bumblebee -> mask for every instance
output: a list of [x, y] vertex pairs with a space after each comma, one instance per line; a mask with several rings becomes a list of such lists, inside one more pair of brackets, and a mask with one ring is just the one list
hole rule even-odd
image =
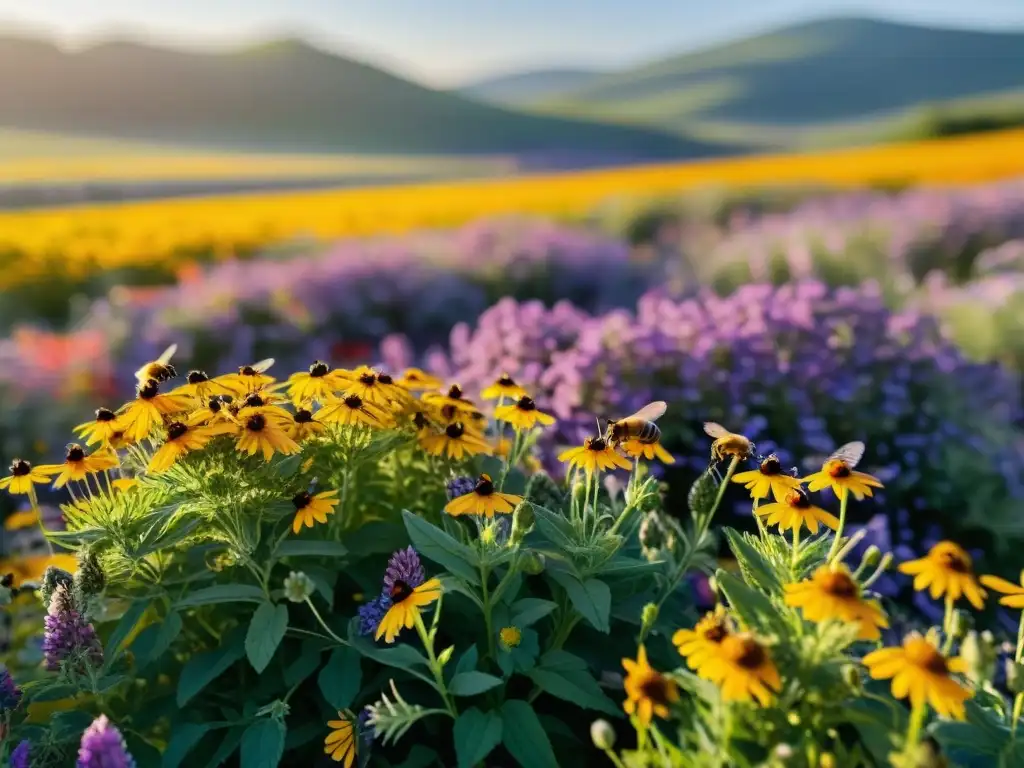
[[616, 445], [632, 439], [644, 444], [653, 444], [659, 442], [661, 437], [661, 431], [655, 422], [659, 418], [667, 411], [667, 404], [663, 401], [655, 401], [645, 406], [630, 416], [617, 420], [608, 422], [605, 439], [610, 444]]
[[177, 371], [169, 362], [177, 350], [177, 344], [172, 344], [154, 361], [145, 364], [134, 374], [140, 386], [151, 380], [162, 383], [177, 376]]
[[709, 436], [715, 438], [711, 448], [712, 461], [721, 461], [727, 456], [734, 456], [742, 459], [746, 459], [753, 455], [755, 451], [754, 443], [744, 436], [730, 432], [716, 422], [705, 422], [704, 431]]
[[849, 477], [864, 455], [866, 445], [860, 441], [854, 441], [841, 446], [829, 456], [825, 463], [825, 470], [831, 476], [835, 478]]

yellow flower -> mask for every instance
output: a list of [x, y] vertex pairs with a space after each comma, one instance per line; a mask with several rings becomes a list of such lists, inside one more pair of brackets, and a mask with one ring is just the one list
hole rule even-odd
[[235, 432], [235, 426], [228, 424], [191, 427], [181, 422], [176, 421], [169, 424], [166, 429], [166, 440], [154, 454], [147, 468], [147, 472], [155, 474], [165, 472], [181, 458], [192, 451], [201, 450], [215, 437], [221, 434], [231, 433]]
[[396, 383], [408, 390], [413, 391], [434, 390], [439, 389], [443, 386], [443, 382], [439, 379], [418, 368], [407, 368], [399, 378]]
[[[996, 576], [986, 575], [980, 577], [981, 583], [993, 590], [1007, 596], [999, 599], [999, 604], [1009, 607], [1019, 609], [1024, 609], [1024, 586], [1022, 586]], [[1022, 581], [1024, 581], [1024, 573], [1022, 573]]]
[[522, 638], [522, 634], [519, 628], [514, 626], [509, 626], [501, 629], [499, 633], [499, 639], [502, 647], [506, 650], [519, 646]]
[[781, 533], [787, 530], [797, 530], [803, 525], [813, 534], [818, 532], [820, 523], [833, 530], [838, 529], [839, 521], [835, 516], [812, 504], [806, 493], [800, 487], [787, 489], [783, 498], [775, 502], [759, 506], [755, 511], [758, 516], [767, 517], [766, 524], [771, 525], [778, 525]]
[[458, 422], [462, 423], [467, 432], [471, 432], [482, 438], [487, 424], [487, 417], [481, 412], [474, 410], [461, 410], [449, 404], [434, 409], [433, 420], [443, 427]]
[[882, 488], [882, 484], [877, 478], [865, 473], [856, 471], [840, 458], [830, 458], [823, 465], [821, 471], [804, 478], [801, 482], [807, 483], [810, 491], [815, 492], [830, 486], [840, 500], [844, 499], [848, 491], [853, 493], [857, 500], [861, 500], [866, 496], [870, 498], [873, 494], [872, 488]]
[[874, 680], [892, 679], [891, 690], [896, 699], [910, 699], [913, 708], [923, 707], [927, 702], [941, 715], [961, 720], [965, 718], [964, 702], [972, 695], [971, 691], [957, 682], [951, 675], [955, 673], [963, 674], [966, 670], [966, 662], [961, 658], [946, 659], [935, 647], [919, 634], [913, 632], [905, 638], [901, 647], [880, 649], [866, 655], [862, 660]]
[[392, 410], [397, 411], [404, 410], [406, 406], [412, 403], [413, 397], [408, 391], [395, 381], [391, 375], [385, 372], [376, 372], [377, 386], [381, 388], [388, 399], [391, 405]]
[[344, 768], [351, 768], [356, 756], [357, 748], [357, 733], [355, 725], [342, 711], [338, 711], [338, 719], [327, 721], [327, 726], [331, 729], [324, 742], [324, 753], [330, 756], [333, 761], [338, 762], [344, 761]]
[[59, 553], [54, 555], [47, 554], [22, 556], [0, 559], [0, 573], [7, 574], [13, 574], [14, 578], [13, 586], [19, 587], [26, 582], [38, 582], [48, 567], [53, 566], [74, 574], [78, 569], [78, 560], [76, 555]]
[[300, 408], [294, 414], [291, 427], [291, 437], [298, 442], [302, 442], [311, 437], [322, 434], [326, 431], [326, 427], [319, 421], [314, 416], [308, 409]]
[[679, 654], [687, 659], [688, 666], [692, 669], [699, 670], [702, 665], [719, 650], [722, 641], [732, 633], [730, 624], [723, 608], [719, 606], [715, 611], [707, 613], [696, 625], [693, 630], [683, 629], [676, 631], [672, 638], [672, 642], [677, 648]]
[[481, 474], [473, 491], [458, 497], [449, 501], [444, 511], [453, 516], [458, 516], [466, 514], [481, 515], [491, 518], [496, 514], [507, 514], [513, 512], [516, 505], [522, 502], [522, 496], [497, 492], [490, 477], [486, 474]]
[[192, 406], [192, 399], [186, 396], [169, 394], [163, 395], [159, 393], [159, 384], [154, 380], [150, 380], [138, 388], [136, 399], [120, 408], [120, 424], [125, 438], [133, 442], [138, 442], [148, 437], [155, 427], [162, 424], [164, 415], [170, 415], [190, 410]]
[[554, 417], [538, 410], [534, 400], [528, 396], [524, 395], [513, 404], [500, 406], [495, 410], [495, 419], [510, 423], [516, 430], [529, 430], [534, 428], [538, 423], [545, 426], [549, 426], [555, 423]]
[[0, 490], [7, 490], [10, 494], [27, 495], [32, 489], [34, 484], [46, 484], [50, 482], [52, 476], [59, 470], [52, 465], [46, 465], [35, 467], [28, 461], [21, 459], [15, 459], [10, 466], [11, 475], [0, 479]]
[[446, 405], [451, 406], [456, 409], [463, 412], [470, 412], [479, 410], [472, 401], [464, 397], [461, 387], [457, 384], [453, 384], [449, 388], [446, 393], [432, 392], [425, 393], [422, 397], [423, 402], [434, 407], [439, 409]]
[[771, 494], [777, 499], [784, 499], [786, 494], [790, 489], [799, 488], [801, 484], [800, 480], [785, 473], [778, 458], [774, 453], [760, 462], [758, 469], [739, 473], [733, 476], [732, 482], [744, 484], [753, 499], [765, 499]]
[[355, 371], [355, 378], [345, 384], [344, 396], [356, 395], [367, 403], [389, 410], [394, 399], [393, 393], [394, 389], [402, 391], [391, 382], [390, 386], [386, 383], [381, 383], [376, 372], [366, 366], [362, 366]]
[[588, 475], [600, 470], [612, 470], [617, 467], [628, 470], [632, 468], [631, 462], [618, 454], [611, 447], [602, 437], [587, 438], [582, 446], [566, 450], [557, 457], [559, 461], [569, 463], [570, 467], [584, 470]]
[[244, 422], [236, 444], [237, 450], [253, 456], [258, 450], [262, 450], [265, 460], [269, 461], [275, 453], [290, 455], [300, 452], [300, 446], [288, 436], [283, 426], [260, 413], [255, 413]]
[[388, 644], [392, 643], [403, 628], [412, 628], [421, 609], [437, 600], [441, 593], [441, 583], [439, 579], [433, 578], [414, 588], [402, 580], [396, 581], [390, 592], [391, 605], [377, 628], [375, 639], [380, 640], [382, 636]]
[[508, 373], [503, 373], [493, 384], [484, 389], [481, 393], [481, 398], [485, 400], [500, 399], [498, 398], [507, 397], [513, 399], [519, 399], [527, 396], [527, 392], [512, 379]]
[[467, 456], [490, 453], [491, 448], [485, 440], [473, 431], [466, 429], [462, 422], [453, 422], [445, 427], [444, 431], [439, 433], [431, 433], [418, 439], [422, 448], [432, 455], [439, 456], [445, 455], [449, 458], [459, 460]]
[[916, 591], [922, 591], [928, 588], [932, 598], [936, 599], [944, 595], [954, 602], [963, 595], [976, 609], [981, 610], [984, 606], [985, 591], [979, 587], [974, 575], [970, 556], [958, 545], [951, 541], [941, 541], [932, 547], [925, 557], [903, 563], [898, 567], [901, 572], [914, 576], [913, 586]]
[[212, 397], [233, 394], [233, 390], [221, 381], [210, 379], [204, 371], [193, 370], [189, 372], [186, 383], [175, 389], [170, 394], [190, 397], [200, 402], [206, 402]]
[[622, 664], [627, 673], [624, 682], [626, 697], [623, 707], [627, 714], [636, 715], [638, 721], [645, 727], [649, 725], [654, 715], [664, 718], [669, 717], [669, 706], [679, 701], [679, 692], [675, 683], [651, 667], [648, 661], [645, 648], [642, 644], [638, 650], [636, 661], [623, 657]]
[[274, 383], [276, 379], [266, 374], [266, 370], [273, 365], [273, 359], [268, 359], [253, 365], [240, 366], [237, 373], [226, 374], [216, 377], [213, 381], [228, 388], [235, 396], [243, 396], [251, 392], [264, 389]]
[[324, 525], [327, 521], [327, 515], [332, 514], [339, 502], [337, 490], [322, 492], [314, 496], [304, 491], [296, 495], [292, 500], [296, 512], [292, 527], [294, 533], [298, 534], [303, 526], [313, 528], [316, 521]]
[[243, 398], [234, 416], [238, 422], [243, 422], [253, 415], [262, 414], [270, 421], [274, 421], [283, 426], [290, 427], [293, 420], [292, 414], [282, 407], [286, 401], [281, 397], [266, 391], [253, 391]]
[[364, 400], [356, 394], [349, 394], [344, 397], [323, 407], [317, 414], [319, 421], [328, 424], [357, 425], [361, 424], [373, 428], [381, 428], [392, 426], [394, 420], [389, 413], [378, 406]]
[[75, 434], [85, 441], [86, 447], [97, 443], [108, 443], [115, 434], [122, 431], [121, 425], [115, 414], [107, 408], [100, 408], [95, 411], [95, 420], [84, 423], [74, 427]]
[[111, 484], [114, 489], [123, 493], [133, 488], [138, 486], [139, 482], [136, 478], [120, 478], [112, 481]]
[[215, 396], [210, 398], [205, 406], [196, 410], [189, 415], [186, 423], [190, 426], [219, 423], [236, 423], [227, 405], [234, 399], [230, 397]]
[[13, 513], [6, 518], [3, 523], [3, 528], [10, 531], [23, 529], [35, 526], [39, 523], [39, 516], [35, 509], [30, 509], [18, 511]]
[[701, 665], [700, 675], [717, 684], [721, 690], [724, 701], [750, 701], [756, 698], [763, 706], [769, 705], [773, 697], [771, 691], [780, 692], [781, 681], [777, 670], [766, 648], [752, 636], [745, 634], [730, 634], [721, 642], [718, 652], [712, 655]]
[[811, 578], [798, 583], [785, 585], [785, 605], [802, 609], [803, 616], [807, 621], [818, 622], [834, 620], [857, 624], [859, 628], [858, 640], [879, 640], [881, 628], [888, 627], [888, 620], [877, 601], [864, 599], [859, 586], [844, 565], [833, 570], [826, 564], [816, 570]]
[[64, 463], [60, 465], [46, 465], [38, 468], [39, 473], [51, 471], [58, 473], [54, 483], [55, 488], [62, 488], [70, 481], [83, 481], [88, 475], [118, 466], [119, 462], [115, 454], [108, 449], [101, 449], [87, 456], [80, 445], [73, 443], [67, 446]]
[[298, 406], [315, 402], [323, 403], [332, 397], [335, 390], [343, 388], [348, 382], [347, 376], [343, 377], [331, 371], [327, 364], [319, 360], [310, 365], [308, 372], [299, 372], [292, 375], [288, 381], [288, 394], [293, 403]]
[[659, 441], [645, 443], [636, 438], [632, 438], [620, 444], [624, 452], [635, 459], [643, 458], [650, 461], [656, 458], [666, 464], [674, 464], [675, 460], [673, 456], [666, 451], [661, 445]]

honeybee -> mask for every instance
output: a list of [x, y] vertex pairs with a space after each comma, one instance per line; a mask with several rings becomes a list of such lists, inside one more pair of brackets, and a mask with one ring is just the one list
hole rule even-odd
[[860, 441], [852, 441], [841, 446], [829, 456], [825, 463], [826, 471], [833, 477], [848, 477], [863, 457], [865, 450], [865, 444]]
[[661, 430], [654, 422], [667, 411], [667, 404], [663, 401], [656, 401], [646, 405], [635, 413], [622, 419], [608, 422], [605, 438], [606, 442], [616, 445], [631, 439], [635, 439], [643, 444], [651, 444], [659, 442], [661, 435]]
[[257, 376], [263, 373], [275, 364], [274, 358], [267, 358], [252, 365], [244, 366], [239, 369], [239, 375], [244, 376]]
[[711, 452], [713, 461], [721, 461], [728, 455], [734, 456], [745, 459], [753, 455], [755, 451], [754, 443], [744, 436], [730, 432], [719, 424], [715, 422], [706, 422], [703, 429], [707, 435], [715, 438], [711, 448]]
[[254, 364], [240, 367], [237, 373], [225, 374], [213, 380], [230, 390], [234, 394], [243, 397], [249, 393], [269, 386], [275, 382], [274, 378], [264, 374], [275, 362], [273, 358], [268, 358]]
[[171, 344], [155, 361], [147, 363], [135, 372], [135, 377], [141, 386], [150, 380], [162, 383], [177, 376], [177, 371], [169, 362], [177, 350], [177, 344]]

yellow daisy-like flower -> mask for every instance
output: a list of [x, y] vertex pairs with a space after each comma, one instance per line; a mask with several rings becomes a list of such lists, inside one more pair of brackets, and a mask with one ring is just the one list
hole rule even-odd
[[687, 659], [688, 666], [697, 671], [710, 658], [719, 651], [720, 645], [733, 631], [724, 609], [720, 605], [715, 611], [707, 613], [696, 625], [693, 629], [680, 629], [673, 634], [672, 641], [680, 655]]
[[240, 403], [235, 418], [238, 422], [243, 422], [253, 415], [258, 413], [264, 415], [268, 419], [290, 427], [293, 420], [292, 414], [282, 407], [287, 401], [271, 392], [261, 391], [254, 391], [245, 396]]
[[432, 455], [439, 456], [445, 455], [449, 458], [459, 460], [465, 457], [481, 454], [488, 454], [492, 451], [490, 445], [476, 433], [466, 428], [462, 422], [455, 422], [446, 426], [443, 432], [428, 434], [418, 439], [422, 448]]
[[338, 711], [338, 720], [327, 720], [327, 725], [331, 730], [324, 741], [324, 753], [330, 756], [334, 762], [344, 762], [344, 768], [351, 768], [357, 754], [357, 730], [353, 721], [346, 716], [342, 711]]
[[78, 569], [78, 557], [73, 554], [58, 553], [58, 554], [45, 554], [25, 556], [18, 556], [0, 559], [0, 573], [14, 575], [13, 587], [20, 587], [26, 582], [39, 582], [48, 567], [53, 566], [74, 574]]
[[851, 492], [858, 501], [873, 495], [873, 488], [882, 488], [882, 484], [878, 479], [868, 474], [854, 470], [840, 458], [830, 458], [823, 465], [821, 470], [805, 478], [801, 482], [807, 483], [810, 491], [815, 492], [830, 487], [840, 500], [846, 497], [847, 492]]
[[767, 649], [748, 633], [728, 635], [721, 643], [718, 652], [709, 656], [701, 666], [700, 675], [720, 686], [724, 701], [751, 701], [755, 699], [763, 706], [769, 706], [773, 697], [772, 691], [778, 693], [781, 689], [780, 677]]
[[181, 458], [191, 452], [202, 449], [216, 436], [235, 432], [234, 425], [224, 424], [205, 426], [195, 426], [191, 427], [184, 423], [176, 421], [167, 425], [166, 431], [167, 435], [164, 443], [154, 454], [147, 468], [148, 472], [154, 474], [165, 472]]
[[287, 433], [284, 425], [280, 424], [260, 413], [252, 414], [243, 424], [236, 445], [238, 451], [253, 455], [260, 449], [266, 461], [270, 460], [275, 453], [290, 455], [300, 452], [301, 448]]
[[39, 516], [35, 509], [31, 509], [21, 510], [13, 513], [3, 520], [3, 528], [9, 531], [20, 530], [35, 526], [39, 524]]
[[507, 397], [513, 399], [520, 399], [527, 396], [527, 392], [512, 379], [508, 373], [503, 373], [496, 381], [481, 392], [481, 398], [485, 400], [492, 400]]
[[453, 516], [458, 516], [466, 514], [481, 515], [491, 518], [496, 514], [508, 514], [513, 512], [516, 505], [522, 502], [523, 498], [516, 495], [497, 492], [491, 479], [487, 474], [481, 474], [473, 491], [451, 500], [444, 508], [447, 513]]
[[675, 464], [675, 458], [665, 450], [658, 441], [652, 443], [648, 442], [642, 442], [638, 439], [632, 438], [620, 444], [625, 453], [635, 459], [643, 458], [650, 461], [656, 458], [666, 464]]
[[777, 499], [783, 499], [789, 490], [800, 487], [802, 481], [785, 473], [779, 460], [775, 454], [771, 454], [761, 462], [756, 470], [747, 471], [735, 474], [732, 478], [732, 482], [743, 484], [753, 499], [763, 499], [772, 495]]
[[521, 642], [522, 636], [521, 630], [517, 627], [513, 626], [503, 627], [499, 632], [499, 640], [502, 646], [506, 651], [519, 646]]
[[429, 374], [422, 370], [417, 368], [407, 368], [397, 380], [396, 383], [406, 389], [412, 391], [417, 391], [436, 390], [442, 388], [443, 384], [442, 380]]
[[636, 715], [638, 721], [646, 728], [655, 715], [665, 719], [669, 716], [669, 706], [679, 701], [679, 693], [675, 682], [658, 672], [649, 664], [645, 648], [642, 644], [638, 650], [636, 659], [622, 658], [622, 664], [627, 673], [624, 682], [626, 697], [623, 707], [627, 714]]
[[471, 432], [482, 438], [487, 425], [487, 417], [481, 412], [474, 410], [461, 410], [451, 405], [444, 405], [439, 408], [434, 409], [432, 420], [438, 423], [441, 428], [457, 422], [462, 423], [467, 432]]
[[461, 387], [457, 384], [453, 384], [449, 388], [446, 393], [434, 392], [427, 392], [422, 397], [423, 402], [436, 408], [440, 409], [446, 405], [451, 406], [457, 410], [463, 412], [473, 412], [479, 410], [475, 404], [470, 400], [464, 397]]
[[85, 441], [86, 447], [98, 443], [108, 443], [113, 435], [123, 430], [114, 412], [106, 408], [100, 408], [95, 411], [95, 419], [77, 426], [73, 430], [76, 435]]
[[313, 403], [323, 403], [332, 398], [334, 391], [348, 385], [348, 377], [332, 373], [328, 365], [318, 360], [309, 366], [308, 372], [299, 372], [292, 375], [288, 380], [288, 396], [296, 406]]
[[628, 470], [632, 468], [631, 462], [620, 455], [601, 437], [587, 438], [582, 446], [566, 450], [557, 457], [559, 461], [569, 463], [570, 467], [581, 469], [589, 475], [599, 470], [611, 470], [619, 468]]
[[840, 566], [833, 570], [826, 564], [816, 570], [811, 578], [798, 583], [785, 585], [785, 605], [802, 609], [802, 615], [807, 621], [820, 622], [835, 620], [857, 624], [859, 628], [858, 640], [877, 640], [881, 637], [880, 628], [888, 627], [888, 620], [877, 601], [864, 599], [859, 586], [845, 566]]
[[392, 410], [399, 411], [404, 410], [414, 399], [410, 392], [404, 388], [388, 373], [379, 371], [376, 373], [377, 379], [377, 384], [384, 392], [390, 402]]
[[28, 461], [21, 459], [15, 459], [10, 466], [10, 475], [0, 479], [0, 490], [7, 490], [10, 494], [27, 495], [32, 489], [34, 484], [46, 484], [50, 482], [51, 478], [58, 470], [51, 465], [46, 465], [35, 467]]
[[498, 407], [495, 411], [495, 419], [510, 423], [516, 430], [530, 430], [539, 424], [548, 427], [556, 422], [554, 417], [538, 410], [535, 401], [530, 397], [523, 394], [515, 403]]
[[913, 588], [918, 591], [929, 589], [930, 596], [934, 599], [944, 596], [955, 602], [963, 595], [976, 609], [981, 610], [984, 606], [985, 591], [978, 585], [973, 570], [971, 557], [958, 545], [951, 541], [941, 541], [932, 547], [925, 557], [903, 563], [898, 567], [901, 572], [914, 576]]
[[236, 396], [244, 396], [248, 393], [266, 388], [276, 382], [275, 378], [264, 373], [273, 363], [272, 358], [253, 365], [240, 366], [237, 373], [225, 374], [217, 377], [212, 380], [226, 387]]
[[219, 423], [237, 423], [228, 406], [234, 398], [230, 397], [215, 396], [210, 398], [205, 406], [196, 410], [189, 414], [186, 423], [190, 426]]
[[206, 402], [212, 397], [233, 394], [233, 390], [220, 381], [212, 379], [203, 371], [194, 370], [189, 372], [186, 383], [175, 389], [169, 394], [191, 397], [200, 402]]
[[966, 662], [960, 657], [948, 659], [934, 646], [918, 633], [911, 633], [905, 638], [901, 647], [881, 649], [868, 654], [862, 659], [871, 677], [877, 680], [892, 679], [891, 690], [896, 699], [909, 699], [914, 709], [930, 704], [940, 715], [961, 720], [965, 718], [964, 702], [972, 696], [972, 692], [953, 678], [952, 674], [962, 674], [966, 672]]
[[[981, 583], [996, 592], [1007, 595], [999, 599], [999, 604], [1012, 608], [1019, 609], [1024, 609], [1024, 586], [1017, 584], [996, 576], [990, 575], [985, 575], [980, 577]], [[1024, 573], [1022, 573], [1022, 584], [1024, 584]]]
[[403, 628], [413, 628], [421, 608], [428, 606], [439, 598], [442, 590], [440, 580], [434, 577], [414, 588], [402, 580], [396, 580], [389, 594], [391, 605], [377, 628], [375, 639], [379, 640], [383, 637], [387, 643], [391, 644]]
[[163, 416], [175, 414], [190, 410], [194, 404], [191, 397], [180, 395], [160, 394], [158, 382], [151, 379], [138, 388], [136, 399], [120, 408], [120, 423], [124, 437], [133, 442], [139, 442], [150, 436], [154, 428], [163, 423]]
[[67, 446], [64, 463], [60, 465], [45, 465], [36, 470], [44, 473], [52, 470], [58, 473], [54, 483], [55, 488], [62, 488], [70, 481], [83, 481], [88, 475], [118, 466], [119, 462], [115, 454], [108, 449], [101, 449], [87, 456], [80, 445], [73, 443]]
[[325, 425], [316, 419], [310, 410], [301, 408], [295, 412], [292, 420], [290, 437], [298, 442], [303, 442], [311, 437], [325, 433], [326, 429]]
[[121, 478], [111, 481], [111, 486], [116, 490], [122, 493], [126, 492], [139, 485], [139, 481], [134, 478]]
[[[355, 378], [345, 384], [344, 396], [354, 395], [359, 397], [365, 402], [377, 406], [386, 410], [390, 410], [393, 399], [391, 387], [380, 382], [378, 375], [375, 371], [363, 365], [355, 371]], [[391, 386], [395, 386], [392, 381]]]
[[833, 530], [838, 528], [839, 520], [832, 514], [812, 504], [808, 496], [801, 487], [787, 489], [783, 497], [775, 502], [759, 506], [755, 511], [758, 516], [765, 517], [767, 525], [778, 525], [781, 533], [787, 530], [797, 530], [803, 525], [813, 534], [817, 534], [820, 523]]
[[394, 422], [392, 417], [387, 411], [355, 394], [348, 394], [337, 402], [332, 402], [322, 408], [317, 415], [318, 419], [325, 424], [358, 425], [363, 425], [373, 428], [382, 428], [392, 426]]
[[333, 514], [339, 502], [337, 490], [323, 491], [314, 496], [305, 491], [298, 494], [291, 500], [296, 509], [292, 527], [294, 533], [298, 534], [303, 526], [311, 528], [317, 523], [326, 524], [328, 515]]

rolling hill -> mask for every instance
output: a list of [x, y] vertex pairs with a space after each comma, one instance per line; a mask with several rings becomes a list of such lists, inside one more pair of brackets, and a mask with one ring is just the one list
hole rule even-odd
[[581, 89], [599, 79], [606, 73], [595, 70], [572, 68], [555, 68], [505, 74], [481, 79], [460, 87], [459, 92], [466, 96], [488, 102], [513, 106], [529, 104]]
[[512, 154], [537, 158], [537, 162], [567, 164], [720, 154], [728, 150], [649, 128], [596, 123], [579, 118], [525, 114], [472, 100], [457, 94], [431, 90], [367, 65], [317, 49], [300, 40], [289, 39], [228, 52], [205, 53], [166, 49], [130, 42], [109, 42], [75, 52], [65, 52], [48, 41], [21, 37], [0, 37], [0, 127], [260, 151], [373, 153]]

